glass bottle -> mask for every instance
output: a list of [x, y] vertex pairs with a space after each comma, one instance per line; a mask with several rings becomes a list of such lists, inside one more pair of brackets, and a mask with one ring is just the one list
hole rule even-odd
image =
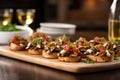
[[108, 39], [114, 41], [120, 41], [120, 0], [113, 0], [113, 2], [110, 8], [110, 13], [108, 23]]

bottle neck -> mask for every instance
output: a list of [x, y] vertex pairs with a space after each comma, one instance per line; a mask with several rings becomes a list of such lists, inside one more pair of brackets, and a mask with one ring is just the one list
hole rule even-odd
[[113, 0], [113, 2], [110, 8], [111, 9], [111, 13], [114, 13], [115, 12], [117, 0]]
[[120, 20], [120, 0], [113, 0], [113, 2], [110, 8], [111, 12], [110, 10], [110, 19], [116, 20]]

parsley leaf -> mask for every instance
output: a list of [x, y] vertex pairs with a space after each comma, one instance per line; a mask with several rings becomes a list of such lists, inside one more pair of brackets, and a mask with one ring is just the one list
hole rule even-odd
[[115, 56], [114, 59], [116, 61], [120, 60], [119, 59], [119, 57]]

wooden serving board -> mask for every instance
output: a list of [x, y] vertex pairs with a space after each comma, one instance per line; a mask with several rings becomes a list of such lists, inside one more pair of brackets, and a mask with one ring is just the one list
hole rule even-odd
[[44, 58], [40, 55], [29, 55], [27, 51], [13, 51], [9, 50], [9, 47], [7, 46], [0, 46], [0, 55], [1, 55], [12, 58], [28, 62], [36, 64], [45, 66], [57, 69], [66, 71], [76, 73], [80, 73], [93, 72], [107, 70], [116, 69], [114, 68], [119, 68], [120, 66], [120, 61], [109, 62], [103, 63], [99, 63], [89, 64], [81, 62], [70, 63], [66, 62], [60, 62], [59, 60], [55, 59], [46, 59]]

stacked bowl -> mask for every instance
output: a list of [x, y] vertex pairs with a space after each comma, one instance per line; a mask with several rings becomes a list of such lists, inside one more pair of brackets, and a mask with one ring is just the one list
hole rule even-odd
[[49, 35], [53, 38], [57, 37], [61, 35], [66, 34], [67, 36], [71, 36], [74, 35], [76, 27], [77, 26], [73, 24], [59, 23], [40, 23], [40, 25], [41, 27], [37, 29], [37, 32], [42, 32]]

